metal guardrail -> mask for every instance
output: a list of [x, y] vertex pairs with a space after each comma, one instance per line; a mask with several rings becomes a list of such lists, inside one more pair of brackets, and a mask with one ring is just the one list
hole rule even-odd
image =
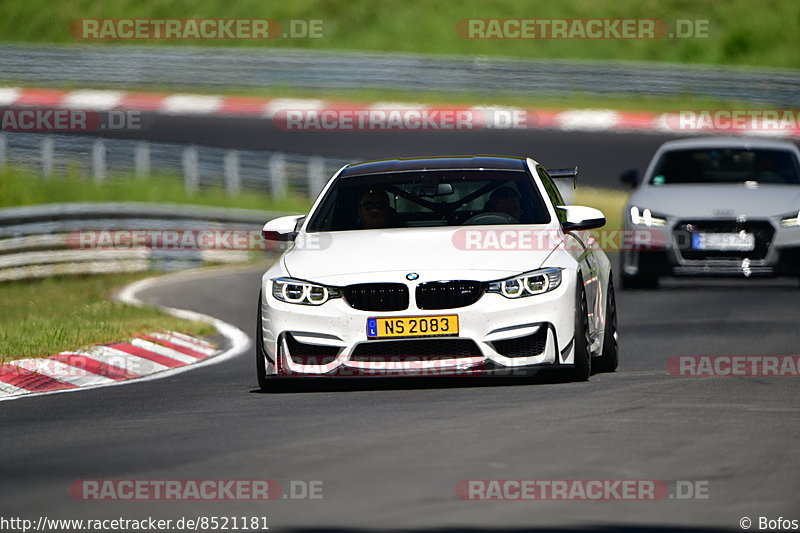
[[98, 182], [134, 176], [182, 176], [186, 190], [190, 193], [213, 187], [222, 188], [232, 196], [244, 191], [262, 192], [278, 198], [289, 194], [302, 197], [315, 198], [330, 177], [349, 160], [278, 152], [224, 149], [215, 147], [109, 138], [102, 139], [86, 136], [66, 134], [0, 133], [0, 167], [6, 164], [30, 168], [46, 177], [70, 172], [89, 177]]
[[275, 213], [236, 209], [205, 208], [193, 206], [134, 203], [69, 203], [0, 209], [0, 282], [65, 274], [85, 274], [158, 270], [174, 270], [199, 266], [205, 263], [237, 263], [251, 260], [256, 252], [238, 249], [154, 249], [142, 247], [82, 248], [76, 244], [74, 232], [140, 230], [184, 232], [201, 230], [222, 232], [240, 230], [256, 235], [267, 220], [281, 214]]
[[800, 99], [800, 71], [787, 69], [731, 68], [631, 62], [592, 62], [422, 55], [389, 53], [328, 52], [258, 48], [106, 46], [25, 45], [5, 44], [0, 47], [0, 82], [38, 86], [119, 87], [167, 86], [184, 90], [195, 90], [199, 87], [296, 87], [330, 89], [389, 89], [547, 94], [579, 93], [593, 95], [618, 94], [672, 96], [694, 95], [780, 106], [795, 106]]
[[[331, 176], [344, 165], [353, 162], [348, 160], [276, 152], [235, 150], [182, 144], [95, 138], [86, 136], [62, 134], [0, 133], [0, 168], [9, 163], [41, 173], [45, 179], [69, 172], [91, 178], [96, 184], [116, 180], [132, 180], [131, 176], [158, 176], [158, 180], [181, 176], [188, 194], [209, 188], [224, 189], [227, 194], [233, 196], [246, 191], [263, 193], [280, 199], [288, 194], [315, 199]], [[570, 201], [574, 198], [571, 182], [558, 180], [557, 184], [565, 199]]]

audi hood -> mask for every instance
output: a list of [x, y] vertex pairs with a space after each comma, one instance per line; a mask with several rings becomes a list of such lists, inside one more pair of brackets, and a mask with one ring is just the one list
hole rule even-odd
[[640, 208], [648, 208], [655, 214], [677, 217], [730, 218], [742, 215], [752, 218], [762, 218], [780, 216], [797, 211], [800, 200], [800, 185], [751, 184], [739, 183], [740, 184], [688, 185], [674, 185], [648, 186], [635, 192], [628, 202], [628, 206], [636, 206]]

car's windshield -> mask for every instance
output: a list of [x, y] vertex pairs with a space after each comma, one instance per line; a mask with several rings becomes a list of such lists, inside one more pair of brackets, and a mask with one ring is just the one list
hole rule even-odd
[[752, 182], [780, 184], [800, 184], [800, 169], [793, 153], [785, 150], [767, 149], [721, 149], [697, 149], [669, 151], [663, 154], [657, 165], [650, 181], [651, 185], [690, 184], [722, 184]]
[[540, 195], [529, 175], [522, 171], [476, 170], [438, 170], [389, 173], [339, 178], [328, 191], [309, 221], [308, 231], [338, 231], [362, 229], [470, 225], [525, 224], [542, 224], [550, 222], [550, 216]]

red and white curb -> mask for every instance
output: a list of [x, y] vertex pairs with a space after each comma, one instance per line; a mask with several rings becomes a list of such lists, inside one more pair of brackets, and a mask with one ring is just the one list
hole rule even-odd
[[[66, 90], [34, 88], [0, 87], [0, 106], [64, 109], [77, 109], [97, 111], [123, 110], [153, 112], [166, 115], [241, 117], [275, 119], [290, 111], [347, 113], [376, 111], [399, 110], [451, 113], [458, 111], [467, 111], [476, 115], [476, 126], [491, 129], [521, 129], [602, 132], [668, 133], [684, 135], [699, 134], [723, 134], [800, 137], [800, 124], [783, 124], [778, 128], [749, 128], [745, 125], [721, 129], [719, 120], [701, 121], [703, 113], [715, 114], [718, 110], [689, 109], [663, 113], [622, 111], [607, 109], [573, 109], [555, 110], [494, 106], [432, 106], [423, 104], [388, 102], [365, 103], [337, 102], [311, 99], [243, 97], [195, 94], [136, 92], [109, 90]], [[694, 113], [692, 127], [682, 127], [681, 112]], [[514, 116], [523, 116], [523, 120], [508, 120]], [[731, 123], [731, 117], [727, 117], [727, 123]]]
[[[30, 358], [13, 361], [0, 365], [0, 401], [90, 389], [159, 379], [202, 366], [221, 363], [240, 354], [251, 346], [250, 337], [236, 327], [213, 317], [191, 311], [159, 306], [169, 314], [183, 319], [210, 323], [225, 338], [227, 347], [220, 349], [202, 339], [176, 332], [166, 331], [137, 336], [129, 341], [93, 346], [84, 350], [63, 352], [47, 358]], [[140, 291], [177, 280], [198, 278], [213, 274], [210, 270], [205, 272], [187, 272], [142, 280], [126, 286], [116, 296], [117, 300], [132, 305], [144, 305], [137, 295]]]
[[217, 351], [213, 345], [201, 339], [175, 332], [165, 332], [138, 336], [129, 341], [93, 346], [81, 351], [59, 353], [47, 358], [30, 358], [13, 361], [0, 365], [0, 392], [2, 396], [55, 391], [108, 384], [113, 382], [134, 379], [190, 364], [214, 355]]

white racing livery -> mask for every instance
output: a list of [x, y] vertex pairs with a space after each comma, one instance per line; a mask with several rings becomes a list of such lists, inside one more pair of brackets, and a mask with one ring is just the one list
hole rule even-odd
[[618, 361], [615, 301], [609, 260], [587, 231], [605, 224], [604, 214], [593, 208], [566, 205], [551, 177], [575, 176], [575, 171], [548, 171], [532, 159], [486, 156], [382, 160], [345, 166], [327, 184], [307, 216], [280, 217], [264, 225], [264, 238], [292, 242], [282, 256], [263, 276], [259, 300], [256, 356], [258, 384], [266, 390], [290, 377], [363, 376], [433, 376], [529, 375], [543, 368], [558, 368], [568, 380], [587, 380], [593, 370], [614, 371]]

